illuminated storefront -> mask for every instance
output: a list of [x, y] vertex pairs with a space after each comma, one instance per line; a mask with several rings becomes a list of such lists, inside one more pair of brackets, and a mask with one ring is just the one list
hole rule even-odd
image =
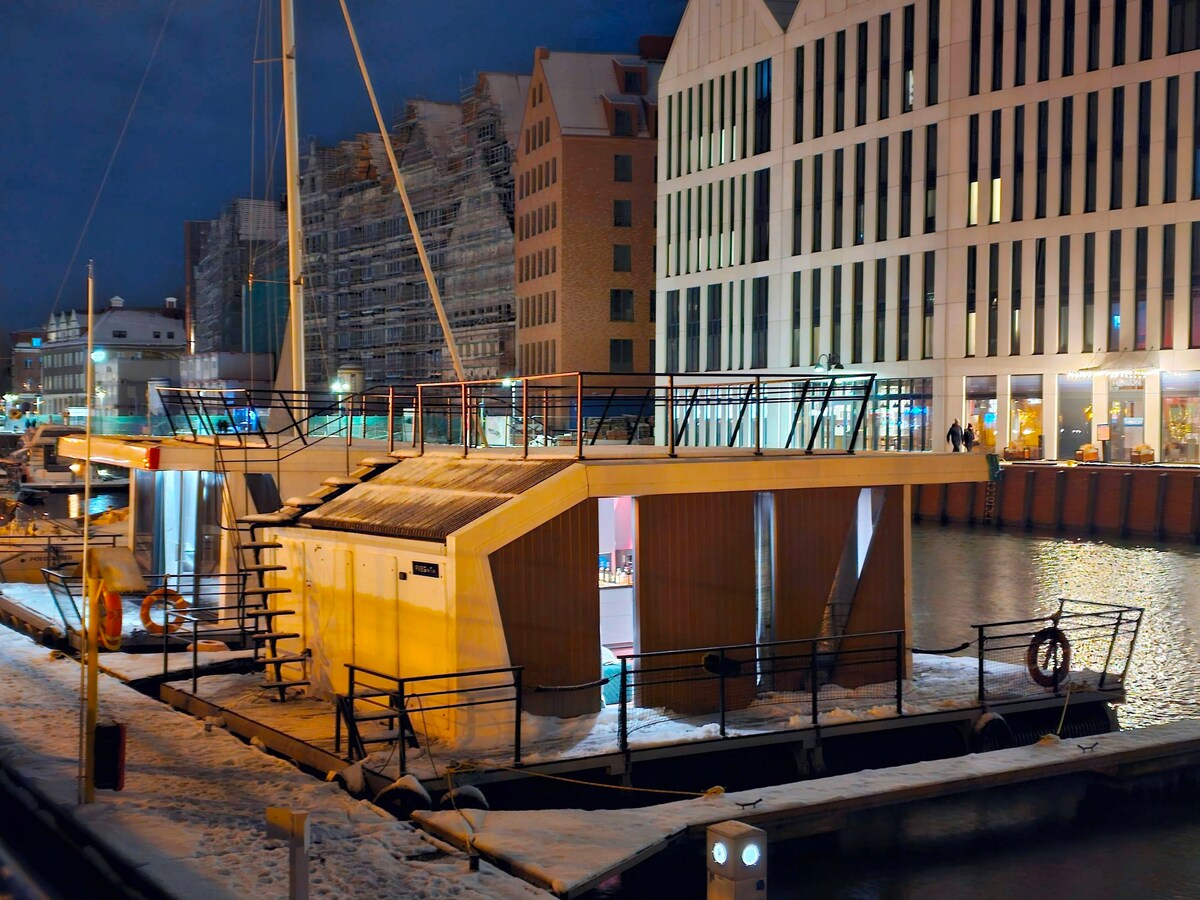
[[1010, 380], [1009, 431], [1008, 448], [1027, 459], [1040, 459], [1044, 457], [1043, 405], [1043, 377], [1039, 375], [1013, 375]]
[[996, 376], [970, 376], [965, 379], [966, 419], [962, 424], [965, 430], [967, 424], [973, 424], [980, 450], [987, 452], [996, 452], [997, 409]]
[[1192, 372], [1181, 373], [1163, 372], [1161, 376], [1162, 407], [1161, 432], [1161, 458], [1167, 462], [1200, 462], [1200, 373]]
[[1114, 373], [1109, 376], [1108, 419], [1110, 427], [1110, 438], [1107, 460], [1117, 462], [1130, 462], [1132, 450], [1145, 445], [1145, 376], [1139, 372]]
[[864, 446], [871, 450], [910, 451], [926, 451], [932, 449], [932, 395], [931, 378], [881, 379], [876, 380], [865, 425], [867, 430]]
[[1058, 395], [1058, 459], [1072, 460], [1083, 445], [1092, 443], [1093, 399], [1092, 378], [1071, 373], [1057, 375]]

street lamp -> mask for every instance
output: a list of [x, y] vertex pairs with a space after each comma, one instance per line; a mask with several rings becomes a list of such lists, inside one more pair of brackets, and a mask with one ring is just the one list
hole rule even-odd
[[[330, 387], [335, 396], [335, 402], [338, 409], [339, 417], [345, 416], [345, 410], [342, 405], [344, 396], [350, 392], [351, 388], [349, 382], [339, 377], [332, 382]], [[347, 423], [347, 438], [349, 441], [349, 434], [352, 427], [352, 422]]]
[[844, 365], [842, 364], [838, 355], [834, 353], [824, 353], [819, 355], [816, 362], [813, 367], [817, 371], [844, 370]]

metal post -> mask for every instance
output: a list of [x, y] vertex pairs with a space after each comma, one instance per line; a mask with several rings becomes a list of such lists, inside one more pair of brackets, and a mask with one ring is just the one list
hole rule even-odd
[[676, 457], [675, 440], [674, 415], [674, 402], [673, 398], [674, 390], [674, 379], [673, 375], [668, 375], [667, 380], [666, 417], [666, 423], [668, 434], [668, 455], [672, 458]]
[[896, 636], [895, 658], [896, 692], [897, 713], [898, 717], [903, 715], [903, 668], [904, 632], [899, 632]]
[[419, 447], [418, 451], [419, 455], [423, 455], [424, 451], [423, 405], [423, 391], [421, 385], [417, 385], [416, 404], [416, 414], [414, 436], [414, 445]]
[[725, 649], [721, 648], [719, 652], [719, 714], [720, 718], [719, 727], [719, 733], [722, 738], [726, 737], [726, 670], [725, 666], [726, 660], [725, 653]]
[[388, 391], [388, 409], [387, 413], [388, 431], [388, 450], [389, 456], [394, 450], [395, 405], [395, 392], [394, 387], [389, 386]]
[[1123, 621], [1123, 611], [1118, 611], [1117, 618], [1112, 635], [1110, 639], [1110, 643], [1098, 686], [1102, 689], [1104, 686], [1116, 641], [1120, 637]]
[[529, 441], [528, 396], [528, 379], [522, 379], [521, 384], [522, 395], [521, 400], [521, 422], [523, 437], [522, 459], [528, 459]]
[[577, 437], [576, 439], [577, 459], [583, 459], [583, 431], [582, 386], [583, 378], [582, 373], [576, 373], [576, 427]]
[[810, 655], [810, 684], [811, 706], [811, 723], [815, 730], [818, 726], [818, 717], [819, 713], [818, 706], [817, 662], [817, 643], [815, 641], [809, 643]]
[[465, 381], [460, 383], [461, 420], [460, 427], [461, 432], [464, 458], [468, 455], [468, 431], [469, 427], [468, 418], [468, 389]]
[[198, 689], [198, 654], [199, 650], [198, 625], [198, 618], [192, 613], [192, 629], [193, 633], [192, 650], [192, 693], [196, 696]]
[[627, 710], [628, 700], [627, 657], [620, 657], [619, 705], [618, 716], [618, 749], [624, 753], [628, 752], [628, 715]]
[[[404, 713], [406, 708], [405, 685], [405, 679], [397, 679], [399, 703], [399, 723], [397, 743], [399, 747], [400, 756], [399, 767], [399, 773], [402, 777], [407, 774], [406, 747], [406, 741], [403, 723], [405, 719]], [[350, 701], [353, 703], [353, 696]]]
[[515, 713], [514, 736], [514, 765], [520, 765], [522, 753], [522, 727], [521, 723], [523, 708], [522, 675], [523, 667], [516, 667], [513, 672], [513, 680], [515, 693], [514, 702]]
[[984, 657], [984, 625], [975, 626], [977, 633], [977, 642], [978, 664], [977, 689], [978, 699], [981, 704], [985, 702]]
[[761, 376], [755, 376], [754, 391], [755, 389], [755, 434], [754, 455], [758, 456], [762, 456], [762, 381]]

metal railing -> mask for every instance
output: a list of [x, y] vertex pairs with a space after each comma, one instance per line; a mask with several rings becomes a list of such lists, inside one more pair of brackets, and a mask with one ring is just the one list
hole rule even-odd
[[[365, 759], [367, 743], [394, 743], [399, 748], [399, 770], [401, 775], [407, 774], [407, 751], [410, 739], [417, 747], [418, 735], [410, 723], [412, 716], [492, 705], [511, 705], [513, 713], [513, 765], [520, 765], [522, 752], [521, 721], [523, 707], [522, 681], [523, 667], [514, 666], [409, 677], [401, 677], [348, 663], [348, 685], [346, 693], [335, 695], [335, 752], [340, 752], [344, 728], [351, 759]], [[364, 736], [358, 727], [361, 722], [380, 719], [397, 721], [398, 725], [394, 732], [381, 737]], [[413, 685], [424, 686], [432, 682], [447, 682], [450, 687], [414, 690]], [[509, 676], [507, 683], [497, 683], [497, 676]], [[425, 700], [435, 699], [434, 705], [426, 705]]]
[[[699, 728], [715, 724], [719, 738], [731, 737], [731, 731], [778, 731], [781, 714], [791, 727], [819, 726], [821, 713], [852, 699], [886, 701], [902, 716], [905, 650], [903, 631], [886, 631], [843, 636], [836, 653], [828, 639], [817, 638], [630, 654], [619, 659], [617, 743], [621, 752], [629, 752], [631, 734], [674, 720]], [[765, 708], [774, 724], [765, 729], [756, 722], [755, 707]]]
[[1144, 609], [1125, 605], [1059, 598], [1057, 611], [1049, 616], [972, 626], [977, 630], [978, 672], [978, 701], [991, 704], [1026, 698], [1033, 692], [1059, 695], [1083, 687], [1104, 691], [1120, 691], [1123, 687], [1142, 619]]

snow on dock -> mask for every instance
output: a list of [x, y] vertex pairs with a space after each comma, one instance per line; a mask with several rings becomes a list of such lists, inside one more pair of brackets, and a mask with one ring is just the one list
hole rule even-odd
[[98, 791], [96, 804], [76, 806], [77, 736], [80, 672], [77, 664], [0, 627], [0, 689], [6, 702], [0, 721], [0, 768], [19, 773], [46, 801], [72, 817], [91, 833], [102, 856], [124, 860], [177, 898], [285, 898], [288, 894], [288, 850], [286, 842], [266, 838], [265, 807], [282, 806], [311, 814], [310, 893], [311, 897], [506, 898], [544, 896], [542, 892], [485, 864], [477, 873], [468, 871], [467, 859], [367, 803], [352, 799], [333, 784], [319, 782], [282, 761], [245, 744], [223, 730], [187, 717], [106, 677], [101, 678], [100, 714], [128, 725], [126, 780], [123, 792]]
[[1099, 771], [1110, 772], [1123, 765], [1179, 758], [1194, 764], [1200, 751], [1200, 719], [1183, 721], [1064, 742], [1051, 738], [1030, 746], [686, 800], [638, 809], [618, 810], [463, 811], [417, 812], [413, 818], [428, 831], [463, 848], [470, 842], [484, 858], [562, 897], [575, 897], [657, 853], [689, 832], [701, 831], [710, 824], [732, 819], [767, 828], [786, 826], [792, 836], [826, 829], [830, 816], [1072, 774]]

